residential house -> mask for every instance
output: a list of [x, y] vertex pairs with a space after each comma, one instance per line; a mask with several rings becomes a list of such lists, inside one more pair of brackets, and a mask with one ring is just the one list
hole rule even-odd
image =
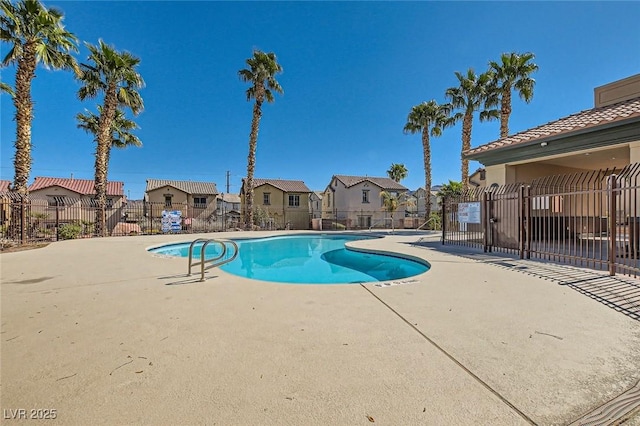
[[486, 170], [483, 168], [478, 168], [476, 171], [469, 176], [469, 183], [471, 188], [476, 187], [485, 187], [486, 185]]
[[226, 193], [217, 194], [216, 201], [216, 213], [218, 217], [222, 218], [224, 225], [223, 224], [224, 229], [232, 229], [240, 226], [241, 212], [241, 199], [238, 194]]
[[313, 191], [309, 197], [309, 208], [310, 214], [312, 219], [321, 219], [322, 215], [322, 205], [323, 191]]
[[[309, 197], [312, 192], [303, 181], [295, 180], [267, 179], [255, 178], [253, 186], [254, 196], [254, 220], [259, 221], [259, 226], [263, 227], [281, 229], [309, 229], [310, 220], [309, 213]], [[243, 179], [240, 195], [243, 213], [246, 213], [246, 194], [248, 190], [246, 186], [246, 179]]]
[[218, 191], [215, 183], [211, 182], [181, 181], [173, 180], [147, 179], [146, 184], [145, 199], [149, 210], [145, 214], [152, 219], [160, 219], [163, 211], [179, 211], [184, 226], [194, 230], [210, 228], [206, 225], [217, 221], [217, 199]]
[[[595, 234], [603, 232], [611, 212], [606, 196], [594, 195], [607, 186], [607, 177], [612, 169], [640, 163], [640, 74], [594, 88], [594, 107], [508, 136], [471, 149], [464, 154], [467, 159], [478, 161], [485, 166], [485, 185], [490, 188], [512, 184], [531, 184], [540, 196], [531, 200], [533, 238], [545, 238], [548, 229], [559, 230], [560, 235]], [[629, 217], [639, 221], [640, 212], [635, 209], [638, 190], [624, 191], [624, 198], [614, 207], [618, 222], [629, 223]], [[509, 229], [502, 230], [500, 235], [492, 237], [516, 246], [518, 233], [517, 225]], [[637, 172], [631, 169], [629, 177], [620, 181], [621, 189], [637, 185]], [[507, 222], [506, 217], [495, 217], [493, 228]], [[592, 192], [590, 197], [575, 195], [575, 190]], [[517, 207], [517, 201], [514, 197], [509, 208]], [[562, 175], [566, 178], [552, 178]]]
[[595, 103], [594, 107], [488, 143], [468, 150], [465, 154], [466, 159], [478, 161], [485, 166], [486, 186], [529, 182], [540, 177], [617, 167], [640, 162], [640, 74], [598, 87], [594, 89]]
[[395, 227], [401, 227], [407, 205], [401, 203], [396, 211], [392, 214], [386, 211], [383, 206], [383, 199], [380, 194], [384, 191], [400, 198], [409, 190], [399, 183], [387, 177], [352, 176], [342, 175], [334, 175], [324, 191], [323, 198], [322, 219], [336, 222], [348, 228], [391, 227], [393, 219]]
[[[60, 224], [71, 223], [82, 223], [87, 227], [83, 232], [91, 233], [91, 226], [95, 221], [95, 210], [97, 206], [95, 195], [94, 180], [72, 178], [36, 177], [33, 183], [28, 187], [30, 203], [30, 215], [35, 218], [48, 228], [54, 227], [56, 222]], [[124, 182], [108, 181], [106, 191], [107, 199], [106, 222], [107, 229], [111, 232], [122, 218], [125, 201], [124, 188]]]
[[[424, 218], [426, 213], [426, 202], [427, 198], [425, 189], [421, 187], [414, 191], [409, 191], [407, 196], [411, 200], [406, 209], [409, 217], [413, 217]], [[441, 209], [440, 200], [437, 196], [439, 187], [434, 186], [430, 192], [429, 197], [429, 202], [431, 206], [431, 212], [439, 212]]]

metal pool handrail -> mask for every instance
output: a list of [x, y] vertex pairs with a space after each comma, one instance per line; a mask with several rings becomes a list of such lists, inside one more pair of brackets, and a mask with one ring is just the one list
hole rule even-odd
[[[200, 283], [205, 281], [204, 275], [206, 270], [223, 265], [232, 261], [237, 257], [239, 250], [238, 246], [233, 240], [224, 240], [199, 238], [190, 243], [188, 255], [188, 276], [191, 276], [191, 271], [193, 266], [201, 266], [201, 276]], [[222, 253], [216, 257], [205, 261], [205, 249], [209, 243], [216, 243], [222, 245]], [[201, 261], [193, 263], [193, 246], [200, 242], [204, 243], [201, 249], [200, 260]], [[220, 261], [226, 254], [227, 250], [226, 242], [230, 244], [234, 247], [234, 252], [231, 257]], [[210, 263], [209, 265], [205, 267], [206, 263]]]

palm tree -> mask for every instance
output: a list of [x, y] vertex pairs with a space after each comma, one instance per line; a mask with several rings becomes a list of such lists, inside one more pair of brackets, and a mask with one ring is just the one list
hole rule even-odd
[[387, 175], [394, 181], [399, 182], [407, 177], [408, 171], [404, 165], [405, 164], [400, 164], [392, 163], [390, 167], [387, 171]]
[[462, 119], [462, 135], [461, 166], [461, 181], [464, 187], [467, 187], [469, 182], [469, 161], [465, 158], [464, 153], [471, 148], [471, 141], [473, 118], [474, 113], [484, 107], [480, 114], [480, 121], [498, 118], [498, 111], [494, 109], [489, 109], [493, 106], [494, 102], [490, 92], [490, 86], [492, 74], [488, 72], [476, 75], [473, 69], [469, 68], [465, 76], [459, 72], [454, 72], [459, 82], [459, 86], [450, 88], [446, 90], [445, 94], [450, 100], [453, 107], [465, 111], [462, 113], [456, 113], [453, 118], [457, 121]]
[[[434, 99], [420, 104], [413, 107], [407, 117], [407, 122], [404, 127], [404, 133], [409, 134], [421, 133], [422, 137], [423, 152], [425, 175], [425, 185], [426, 193], [430, 195], [431, 185], [431, 165], [430, 136], [437, 137], [441, 136], [442, 130], [455, 124], [455, 120], [450, 115], [452, 107], [450, 104], [439, 105]], [[429, 219], [431, 211], [431, 207], [429, 201], [426, 204], [425, 221]]]
[[240, 79], [244, 82], [252, 84], [246, 91], [247, 101], [255, 99], [252, 118], [251, 129], [249, 140], [249, 149], [247, 169], [246, 188], [246, 210], [245, 223], [246, 229], [253, 229], [253, 204], [254, 190], [253, 186], [255, 169], [257, 141], [260, 121], [262, 114], [261, 108], [264, 101], [270, 102], [274, 102], [274, 93], [283, 94], [283, 89], [275, 78], [275, 74], [283, 72], [282, 66], [276, 61], [276, 56], [273, 52], [265, 53], [259, 50], [254, 50], [252, 58], [246, 59], [247, 69], [243, 69], [238, 72]]
[[525, 102], [529, 103], [533, 96], [533, 90], [535, 85], [535, 81], [530, 75], [540, 68], [531, 61], [535, 59], [534, 53], [527, 53], [521, 54], [512, 52], [512, 53], [502, 53], [500, 63], [493, 61], [489, 62], [490, 71], [493, 73], [493, 85], [500, 100], [500, 137], [503, 138], [509, 136], [509, 128], [508, 124], [510, 115], [512, 111], [511, 106], [511, 93], [514, 88], [519, 95]]
[[393, 216], [399, 206], [404, 205], [413, 205], [413, 202], [404, 195], [404, 201], [401, 201], [400, 197], [397, 194], [386, 191], [381, 191], [380, 196], [382, 199], [383, 209], [391, 214], [392, 231], [394, 231], [394, 227]]
[[[122, 110], [117, 109], [112, 126], [112, 134], [111, 147], [114, 148], [123, 149], [130, 146], [141, 147], [142, 143], [138, 137], [131, 132], [140, 128], [134, 121], [127, 118]], [[77, 127], [83, 129], [87, 132], [95, 136], [94, 141], [97, 141], [97, 137], [99, 129], [99, 117], [102, 113], [103, 107], [98, 105], [98, 110], [99, 116], [87, 110], [85, 114], [80, 113], [76, 116], [78, 123]], [[110, 149], [107, 153], [107, 162], [108, 164], [110, 154]]]
[[[77, 37], [64, 29], [62, 12], [53, 8], [47, 9], [38, 0], [22, 0], [15, 4], [8, 0], [2, 0], [0, 4], [2, 12], [0, 16], [0, 40], [12, 45], [2, 62], [3, 67], [13, 64], [17, 64], [13, 101], [16, 109], [15, 117], [16, 127], [15, 156], [14, 161], [15, 173], [13, 189], [24, 196], [28, 193], [27, 184], [32, 165], [31, 150], [31, 126], [33, 118], [33, 104], [31, 96], [31, 87], [37, 65], [42, 64], [45, 68], [78, 70], [77, 64], [70, 52], [77, 52]], [[3, 92], [11, 88], [3, 84]]]
[[449, 180], [448, 184], [443, 184], [440, 188], [436, 195], [438, 197], [442, 199], [450, 197], [461, 196], [464, 191], [462, 183], [460, 182]]
[[94, 98], [104, 92], [104, 100], [101, 108], [97, 126], [96, 140], [97, 144], [95, 166], [95, 189], [97, 206], [96, 215], [96, 235], [107, 236], [106, 223], [106, 191], [109, 155], [113, 142], [113, 136], [114, 122], [121, 107], [128, 107], [135, 116], [144, 109], [143, 101], [137, 89], [144, 87], [144, 81], [136, 69], [141, 60], [127, 52], [121, 52], [99, 40], [98, 46], [85, 43], [90, 52], [88, 59], [92, 64], [80, 64], [83, 72], [81, 79], [82, 86], [79, 90], [78, 95], [80, 99]]

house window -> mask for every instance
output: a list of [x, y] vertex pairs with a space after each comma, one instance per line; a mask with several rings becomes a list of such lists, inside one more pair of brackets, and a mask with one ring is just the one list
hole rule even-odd
[[358, 216], [358, 223], [360, 228], [368, 228], [372, 226], [372, 217], [370, 216]]
[[195, 197], [193, 198], [194, 202], [194, 208], [205, 208], [207, 203], [207, 201], [206, 197]]
[[263, 205], [270, 205], [270, 193], [266, 192], [264, 193], [263, 194]]
[[362, 190], [362, 203], [369, 203], [369, 190]]
[[172, 205], [172, 195], [166, 195], [164, 196], [165, 202], [165, 207], [171, 207]]
[[[95, 198], [91, 198], [89, 201], [89, 203], [90, 207], [94, 208], [98, 208], [99, 207], [98, 200]], [[109, 198], [106, 199], [106, 205], [105, 203], [106, 208], [112, 208], [113, 206], [113, 199]]]
[[51, 207], [61, 206], [65, 206], [65, 197], [63, 196], [48, 196], [48, 205]]
[[291, 194], [288, 196], [289, 202], [289, 207], [299, 207], [300, 205], [300, 196], [297, 194]]

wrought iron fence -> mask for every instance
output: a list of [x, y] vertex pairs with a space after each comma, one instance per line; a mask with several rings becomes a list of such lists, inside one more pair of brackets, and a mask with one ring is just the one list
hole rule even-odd
[[[432, 219], [438, 219], [427, 221], [423, 216], [407, 213], [403, 210], [396, 211], [392, 213], [384, 210], [353, 210], [334, 210], [330, 212], [323, 212], [321, 220], [320, 220], [314, 221], [313, 229], [329, 230], [356, 230], [389, 229], [393, 228], [402, 229], [440, 229], [440, 213], [436, 213]], [[320, 221], [322, 225], [315, 225]]]
[[[96, 236], [95, 227], [97, 207], [93, 199], [64, 197], [36, 198], [22, 197], [14, 192], [0, 193], [0, 239], [2, 246], [78, 238], [86, 238]], [[214, 232], [237, 229], [240, 225], [240, 215], [236, 212], [222, 212], [213, 205], [208, 206], [179, 204], [167, 206], [163, 203], [153, 203], [141, 201], [126, 201], [120, 200], [107, 205], [106, 214], [106, 224], [108, 235], [114, 236], [133, 235], [145, 235], [171, 232], [192, 233]]]
[[610, 274], [621, 273], [636, 276], [640, 273], [640, 208], [638, 204], [640, 164], [636, 163], [620, 169], [607, 169], [538, 178], [528, 184], [517, 184], [468, 190], [458, 196], [444, 198], [442, 243], [446, 243], [478, 247], [487, 252], [497, 251], [518, 254], [520, 258], [536, 258], [604, 270], [608, 270]]

